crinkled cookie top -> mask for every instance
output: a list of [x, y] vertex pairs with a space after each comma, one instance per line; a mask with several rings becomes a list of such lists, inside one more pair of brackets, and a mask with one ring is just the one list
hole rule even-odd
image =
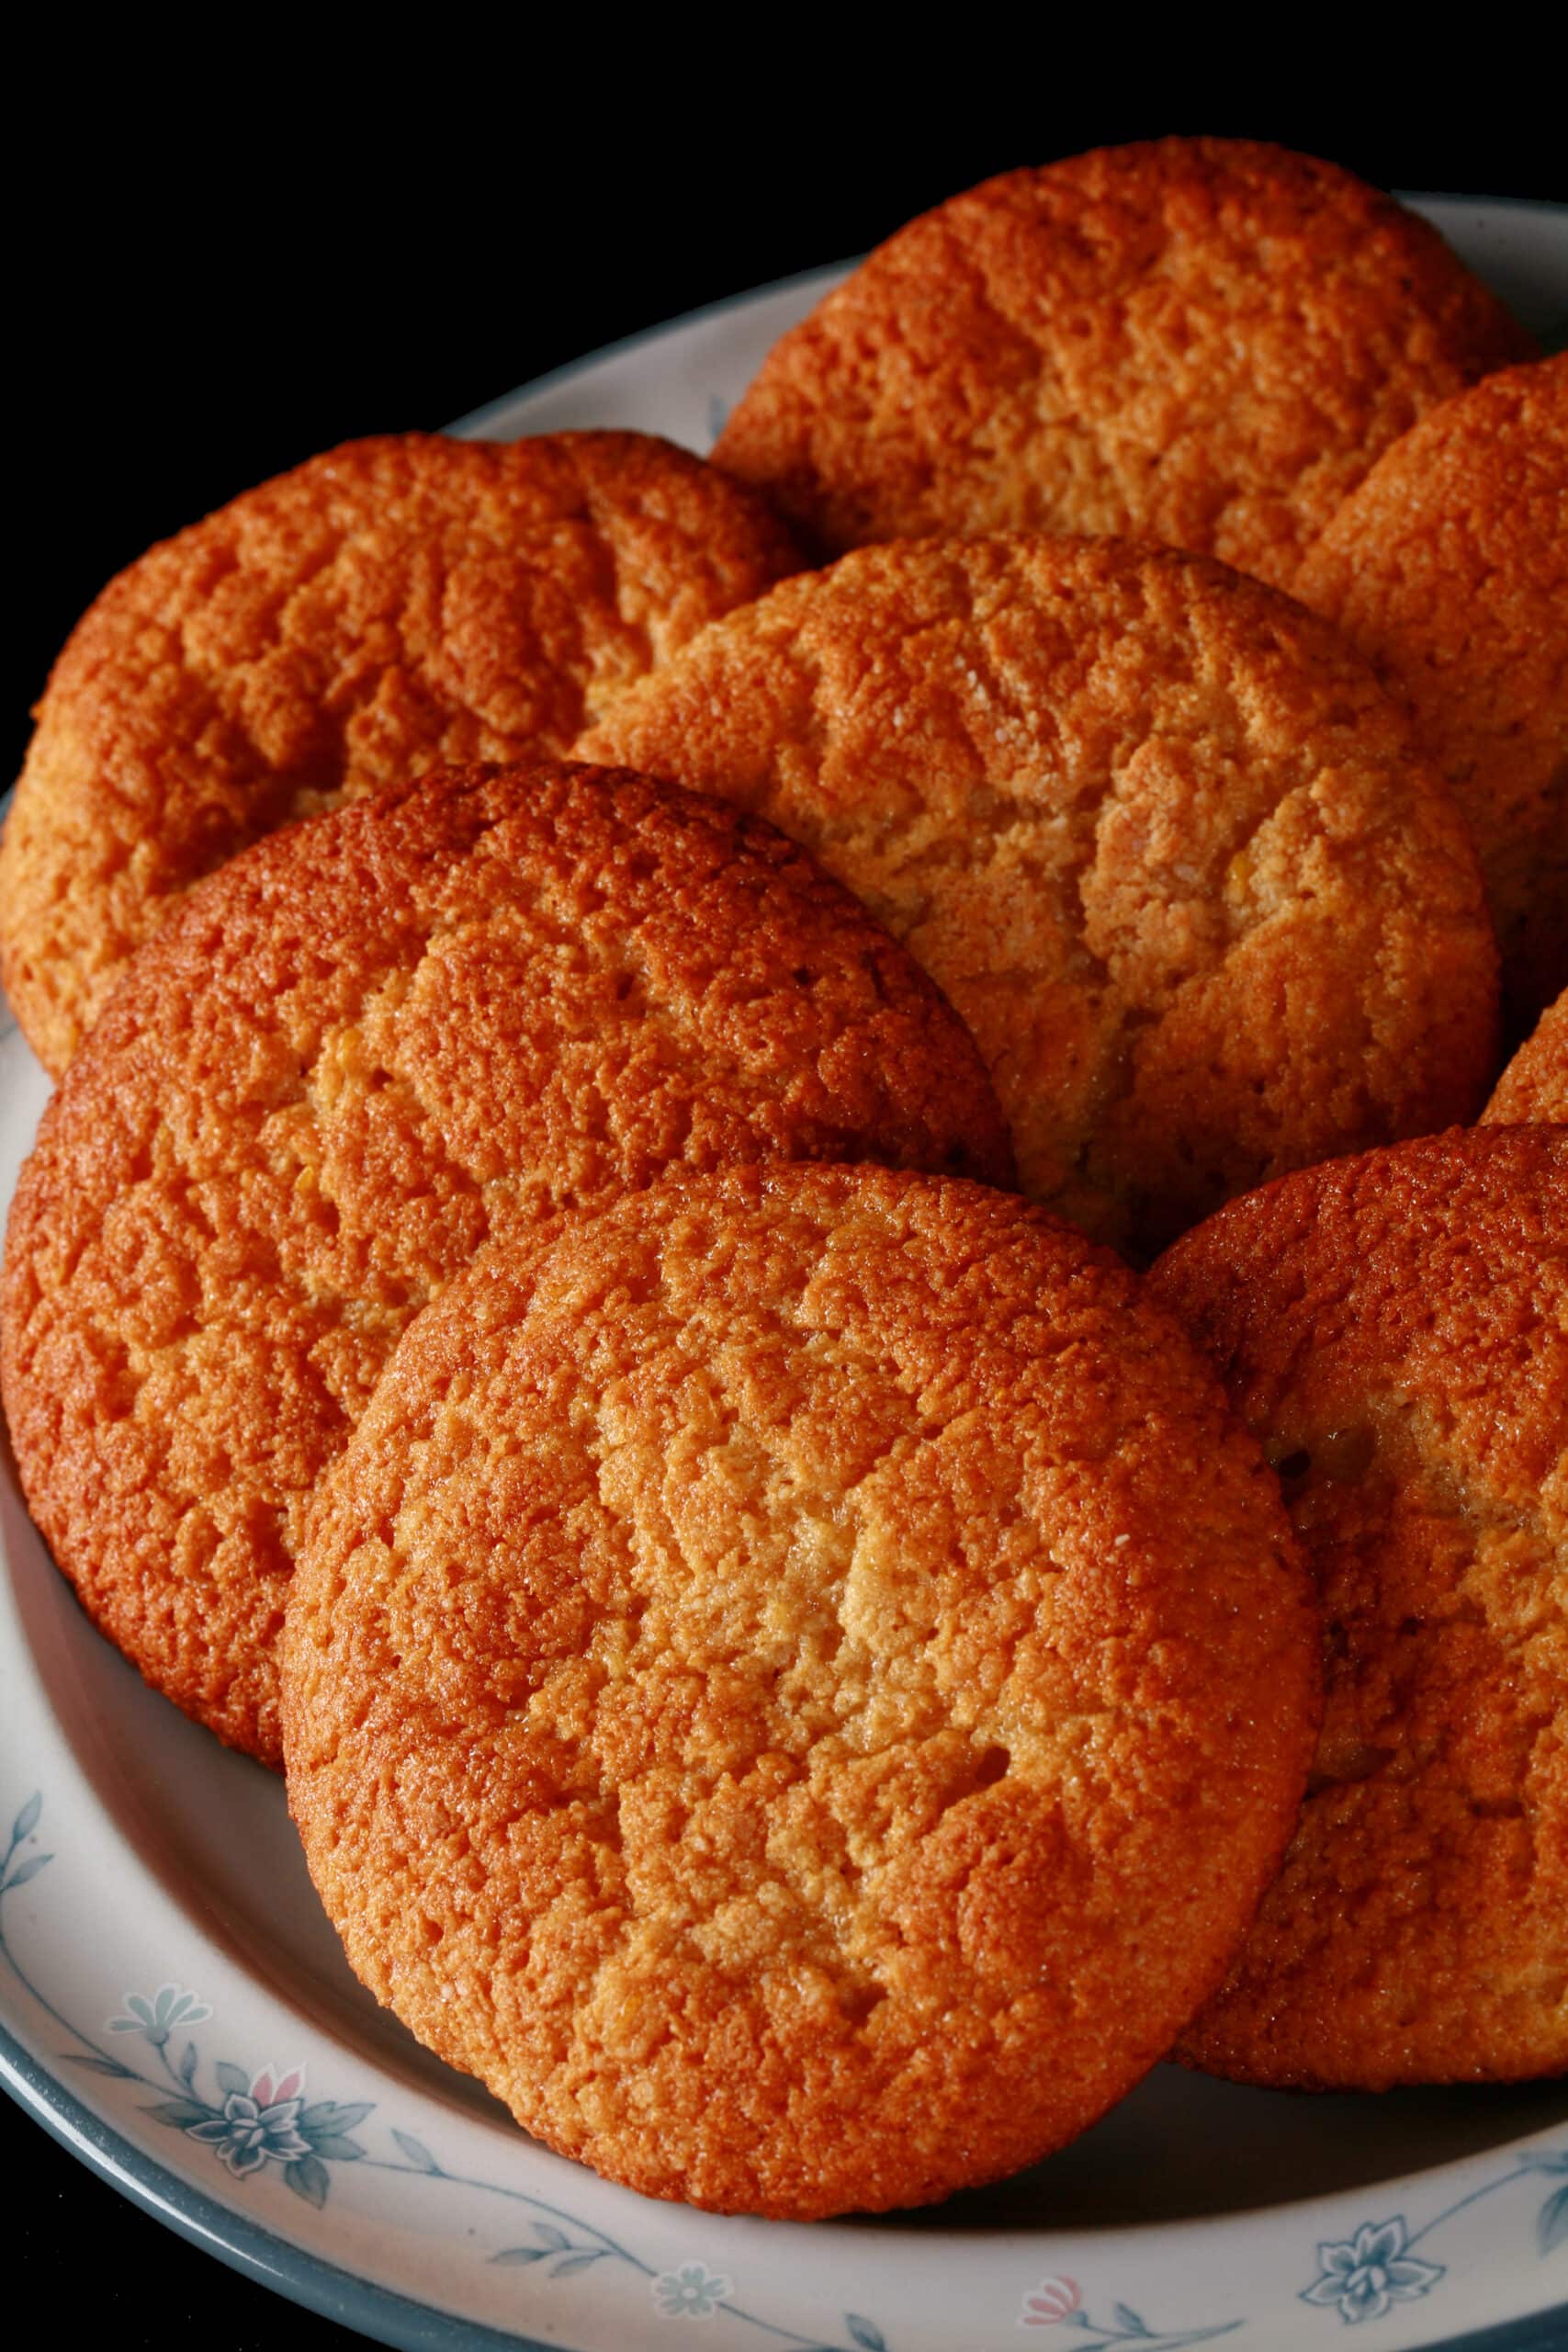
[[547, 2143], [648, 2194], [795, 2218], [925, 2201], [1016, 2169], [1082, 2130], [1152, 2064], [1227, 1963], [1292, 1822], [1318, 1713], [1316, 1619], [1271, 1478], [1196, 1353], [1115, 1260], [1020, 1201], [958, 1182], [776, 1163], [674, 1183], [490, 1252], [412, 1327], [317, 1509], [289, 1606], [284, 1668], [288, 1792], [316, 1883], [359, 1974], [440, 2055], [479, 2075]]
[[1422, 748], [1450, 785], [1476, 840], [1502, 952], [1506, 998], [1519, 1027], [1568, 985], [1568, 354], [1502, 373], [1441, 404], [1388, 450], [1307, 553], [1294, 592], [1335, 622], [1413, 708]]
[[951, 199], [897, 232], [773, 348], [718, 439], [715, 461], [767, 493], [822, 554], [897, 537], [1025, 528], [1149, 535], [1289, 586], [1303, 552], [1381, 452], [1430, 407], [1491, 369], [1535, 356], [1532, 341], [1427, 223], [1337, 166], [1255, 141], [1179, 138], [1106, 149], [998, 176]]
[[1333, 629], [1290, 600], [1210, 560], [1134, 543], [1018, 535], [863, 548], [714, 624], [661, 671], [635, 686], [578, 747], [754, 808], [807, 845], [906, 943], [971, 1025], [1011, 1124], [1025, 1190], [1117, 1247], [1151, 1252], [1226, 1198], [1289, 1168], [1474, 1116], [1495, 1066], [1495, 951], [1472, 847], [1452, 799], [1413, 753], [1404, 713]]
[[547, 435], [502, 446], [412, 434], [349, 443], [250, 492], [142, 556], [103, 592], [74, 631], [52, 672], [0, 850], [0, 978], [31, 1044], [58, 1076], [128, 956], [190, 884], [273, 827], [450, 763], [558, 757], [624, 685], [685, 642], [703, 625], [795, 570], [799, 558], [761, 502], [686, 452], [648, 435], [607, 432]]
[[1484, 1125], [1548, 1124], [1568, 1125], [1568, 995], [1567, 991], [1543, 1012], [1535, 1029], [1506, 1065], [1481, 1117]]
[[155, 1685], [226, 1739], [275, 1760], [279, 1753], [273, 1645], [311, 1488], [346, 1438], [399, 1335], [424, 1303], [498, 1230], [646, 1186], [672, 1164], [699, 1170], [770, 1156], [883, 1160], [1010, 1180], [1007, 1133], [971, 1039], [911, 960], [804, 854], [758, 820], [635, 776], [559, 768], [450, 771], [271, 835], [197, 887], [137, 956], [54, 1098], [19, 1182], [7, 1235], [0, 1361], [12, 1437], [32, 1513], [93, 1616]]
[[1176, 1245], [1151, 1274], [1153, 1293], [1213, 1356], [1234, 1404], [1280, 1470], [1288, 1510], [1316, 1575], [1325, 1622], [1327, 1709], [1302, 1823], [1230, 1981], [1189, 2032], [1181, 2054], [1218, 2073], [1265, 2084], [1377, 2089], [1397, 2083], [1522, 2078], [1568, 2068], [1568, 1133], [1526, 1126], [1447, 1134], [1301, 1173], [1228, 1207]]

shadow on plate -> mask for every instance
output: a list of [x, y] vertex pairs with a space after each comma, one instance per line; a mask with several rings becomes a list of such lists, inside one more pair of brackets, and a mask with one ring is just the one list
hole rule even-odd
[[[1558, 2082], [1399, 2090], [1379, 2095], [1338, 2095], [1264, 2091], [1222, 2082], [1173, 2065], [1161, 2065], [1092, 2131], [1041, 2165], [990, 2188], [962, 2193], [941, 2209], [943, 2229], [964, 2232], [1113, 2228], [1203, 2219], [1332, 2194], [1406, 2176], [1501, 2146], [1568, 2120], [1568, 2085]], [[903, 2229], [920, 2222], [919, 2213], [884, 2217], [874, 2225]]]
[[[355, 1980], [310, 1886], [277, 1777], [223, 1748], [151, 1690], [88, 1623], [25, 1516], [8, 1460], [0, 1470], [6, 1543], [29, 1647], [75, 1759], [135, 1859], [191, 1922], [190, 1966], [207, 1938], [276, 1999], [341, 2048], [343, 2081], [321, 2086], [338, 2098], [356, 2098], [355, 2058], [467, 2114], [511, 2130], [503, 2109], [479, 2087], [428, 2054]], [[1163, 2064], [1081, 2140], [1012, 2180], [915, 2213], [871, 2219], [862, 2227], [968, 2233], [1038, 2229], [1091, 2230], [1194, 2220], [1268, 2207], [1396, 2179], [1488, 2150], [1568, 2120], [1568, 2083], [1400, 2091], [1371, 2097], [1254, 2091]]]

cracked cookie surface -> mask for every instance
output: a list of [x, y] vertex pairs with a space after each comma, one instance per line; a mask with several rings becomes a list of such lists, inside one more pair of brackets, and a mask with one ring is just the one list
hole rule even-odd
[[776, 345], [719, 436], [715, 461], [761, 489], [823, 555], [889, 537], [1024, 528], [1145, 535], [1209, 554], [1286, 587], [1303, 551], [1380, 453], [1427, 409], [1492, 368], [1535, 356], [1533, 342], [1425, 221], [1337, 166], [1255, 141], [1182, 138], [1110, 148], [990, 179], [902, 228]]
[[1551, 1124], [1568, 1125], [1568, 995], [1567, 991], [1543, 1012], [1534, 1030], [1508, 1062], [1482, 1115], [1483, 1125]]
[[450, 771], [269, 836], [195, 889], [134, 960], [46, 1114], [10, 1212], [0, 1330], [0, 1376], [21, 1476], [34, 1517], [92, 1615], [156, 1686], [227, 1740], [275, 1761], [279, 1753], [273, 1646], [306, 1505], [409, 1319], [495, 1231], [648, 1184], [671, 1164], [701, 1169], [772, 1155], [889, 1161], [1010, 1180], [1007, 1134], [970, 1038], [927, 979], [852, 899], [770, 827], [639, 777], [563, 767]]
[[1227, 1963], [1291, 1827], [1319, 1708], [1316, 1618], [1272, 1479], [1206, 1367], [1120, 1262], [1018, 1199], [940, 1179], [777, 1163], [676, 1182], [485, 1255], [410, 1329], [317, 1507], [289, 1606], [284, 1668], [288, 1792], [316, 1883], [359, 1974], [438, 2053], [485, 2080], [532, 2133], [644, 2193], [797, 2219], [923, 2201], [1019, 2168], [1085, 2127], [1152, 2064]]
[[1234, 1404], [1279, 1468], [1288, 1510], [1316, 1575], [1325, 1623], [1326, 1713], [1302, 1824], [1226, 1986], [1196, 2020], [1178, 2053], [1214, 2073], [1277, 2086], [1379, 2089], [1397, 2083], [1520, 2078], [1568, 2069], [1568, 1135], [1542, 1127], [1450, 1133], [1294, 1176], [1223, 1211], [1156, 1266], [1149, 1285], [1215, 1359]]
[[58, 1077], [124, 962], [193, 882], [272, 828], [447, 763], [559, 756], [623, 685], [683, 643], [707, 620], [756, 594], [799, 562], [784, 531], [757, 499], [683, 450], [649, 435], [604, 431], [491, 445], [417, 434], [351, 442], [251, 491], [141, 557], [106, 588], [73, 632], [50, 678], [0, 850], [0, 978], [34, 1050]]
[[807, 846], [908, 945], [971, 1025], [1011, 1124], [1025, 1191], [1103, 1240], [1150, 1251], [1233, 1194], [1294, 1166], [1474, 1116], [1494, 1067], [1495, 952], [1472, 844], [1448, 794], [1412, 757], [1404, 714], [1327, 625], [1277, 593], [1202, 559], [1131, 543], [1019, 536], [863, 548], [715, 624], [660, 673], [639, 683], [579, 747], [753, 808]]
[[1308, 552], [1293, 593], [1332, 620], [1413, 708], [1421, 747], [1449, 784], [1476, 841], [1502, 952], [1505, 997], [1519, 1027], [1568, 985], [1568, 352], [1533, 366], [1506, 370], [1438, 407], [1386, 452]]

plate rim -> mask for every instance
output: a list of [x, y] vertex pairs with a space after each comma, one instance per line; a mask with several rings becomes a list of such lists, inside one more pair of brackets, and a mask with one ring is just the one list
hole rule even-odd
[[61, 2146], [133, 2204], [190, 2244], [265, 2287], [342, 2325], [378, 2332], [372, 2339], [400, 2352], [571, 2352], [559, 2339], [553, 2344], [452, 2314], [310, 2252], [192, 2186], [105, 2121], [31, 2057], [0, 2022], [0, 2087]]
[[[558, 2335], [549, 2343], [511, 2329], [501, 2331], [389, 2288], [364, 2273], [330, 2262], [198, 2189], [98, 2117], [69, 2087], [34, 2060], [0, 2021], [0, 2088], [70, 2154], [149, 2217], [228, 2267], [324, 2318], [357, 2331], [393, 2352], [607, 2352], [604, 2345], [571, 2345]], [[1561, 2352], [1568, 2300], [1540, 2310], [1428, 2342], [1420, 2352]], [[1177, 2229], [1200, 2229], [1204, 2217], [1190, 2217]], [[1247, 2209], [1246, 2217], [1283, 2208]], [[1004, 2231], [997, 2240], [1029, 2233]]]
[[[753, 301], [759, 302], [817, 280], [836, 281], [867, 256], [862, 252], [792, 272], [711, 300], [616, 337], [480, 403], [441, 429], [456, 437], [482, 438], [484, 425], [508, 412], [517, 401], [562, 388], [598, 363], [626, 356], [663, 335], [709, 321]], [[1476, 204], [1490, 211], [1509, 210], [1547, 220], [1568, 214], [1568, 201], [1545, 198], [1487, 195], [1482, 192], [1450, 189], [1390, 190], [1395, 200], [1405, 206]]]
[[601, 362], [623, 356], [659, 339], [818, 279], [826, 281], [850, 271], [863, 256], [853, 254], [837, 261], [818, 265], [716, 298], [617, 337], [487, 401], [441, 429], [450, 436], [482, 438], [481, 426], [510, 410], [517, 401], [559, 389]]
[[[107, 2122], [22, 2045], [0, 2016], [0, 2088], [55, 2142], [139, 2210], [197, 2248], [292, 2302], [400, 2352], [574, 2352], [561, 2336], [546, 2342], [510, 2328], [499, 2330], [383, 2284], [369, 2274], [335, 2264], [204, 2192]], [[774, 296], [840, 279], [862, 256], [850, 255], [732, 291], [607, 342], [490, 399], [442, 429], [451, 435], [476, 439], [523, 401], [568, 386], [593, 368]], [[1568, 2318], [1568, 2299], [1532, 2312], [1429, 2341], [1424, 2352], [1558, 2352]], [[1446, 190], [1392, 191], [1400, 201], [1414, 205], [1464, 205], [1531, 215], [1543, 221], [1568, 217], [1568, 201]], [[1254, 2218], [1292, 2208], [1286, 2203], [1244, 2208], [1226, 2219]], [[1199, 2230], [1213, 2217], [1190, 2216], [1174, 2227]], [[995, 2233], [996, 2243], [1032, 2233], [1011, 2230]], [[0, 793], [0, 821], [12, 795]], [[576, 2347], [576, 2352], [604, 2352], [597, 2345]]]

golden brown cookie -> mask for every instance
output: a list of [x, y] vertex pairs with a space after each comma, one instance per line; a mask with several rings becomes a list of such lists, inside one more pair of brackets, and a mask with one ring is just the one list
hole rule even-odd
[[1190, 2030], [1179, 2054], [1215, 2073], [1275, 2086], [1380, 2089], [1397, 2083], [1519, 2078], [1568, 2069], [1568, 1136], [1543, 1126], [1449, 1134], [1300, 1173], [1230, 1206], [1177, 1244], [1154, 1270], [1150, 1287], [1213, 1355], [1234, 1403], [1279, 1468], [1291, 1517], [1314, 1566], [1325, 1618], [1326, 1713], [1302, 1824], [1231, 1979]]
[[625, 684], [684, 643], [703, 625], [795, 569], [799, 558], [761, 503], [684, 451], [649, 435], [608, 432], [558, 435], [501, 446], [415, 435], [353, 442], [260, 486], [141, 558], [106, 589], [73, 634], [51, 677], [0, 851], [0, 978], [29, 1041], [55, 1076], [64, 1068], [126, 958], [190, 884], [272, 828], [448, 763], [558, 756]]
[[719, 2209], [801, 2217], [927, 2201], [1016, 2169], [1077, 2133], [1149, 2067], [1227, 1963], [1293, 1821], [1319, 1712], [1316, 1618], [1272, 1480], [1206, 1368], [1116, 1261], [1016, 1199], [950, 1181], [784, 1164], [671, 1184], [483, 1259], [410, 1329], [315, 1514], [288, 1616], [284, 1713], [290, 1800], [317, 1884], [359, 1974], [438, 2053], [483, 2078], [546, 2143], [642, 2191]]
[[1005, 1128], [969, 1036], [927, 980], [848, 895], [766, 825], [638, 777], [558, 768], [451, 771], [269, 836], [192, 891], [132, 962], [49, 1109], [10, 1214], [0, 1339], [5, 1402], [29, 1507], [91, 1614], [153, 1683], [227, 1740], [273, 1760], [279, 1755], [273, 1644], [308, 1501], [411, 1317], [493, 1233], [646, 1185], [671, 1164], [700, 1170], [777, 1154], [1010, 1174]]
[[1331, 520], [1302, 566], [1294, 593], [1333, 620], [1413, 707], [1421, 744], [1450, 785], [1475, 838], [1502, 951], [1505, 1001], [1520, 1029], [1568, 983], [1568, 352], [1533, 366], [1506, 370], [1440, 405], [1390, 448]]
[[739, 801], [804, 842], [912, 949], [975, 1031], [1012, 1125], [1024, 1189], [1071, 1221], [1120, 1246], [1150, 1250], [1235, 1193], [1292, 1166], [1474, 1115], [1494, 1067], [1495, 951], [1472, 847], [1450, 797], [1412, 762], [1404, 716], [1330, 628], [1278, 594], [1203, 560], [1125, 542], [1020, 537], [864, 548], [712, 626], [667, 668], [633, 689], [579, 748]]
[[1380, 453], [1427, 409], [1492, 368], [1535, 356], [1532, 341], [1427, 223], [1335, 165], [1251, 141], [1177, 138], [1100, 150], [989, 180], [900, 229], [773, 348], [718, 439], [715, 461], [761, 489], [823, 555], [892, 537], [1021, 528], [1145, 535], [1208, 554], [1287, 587], [1303, 552]]
[[1568, 995], [1567, 991], [1542, 1013], [1535, 1030], [1508, 1062], [1482, 1115], [1483, 1125], [1568, 1124]]

